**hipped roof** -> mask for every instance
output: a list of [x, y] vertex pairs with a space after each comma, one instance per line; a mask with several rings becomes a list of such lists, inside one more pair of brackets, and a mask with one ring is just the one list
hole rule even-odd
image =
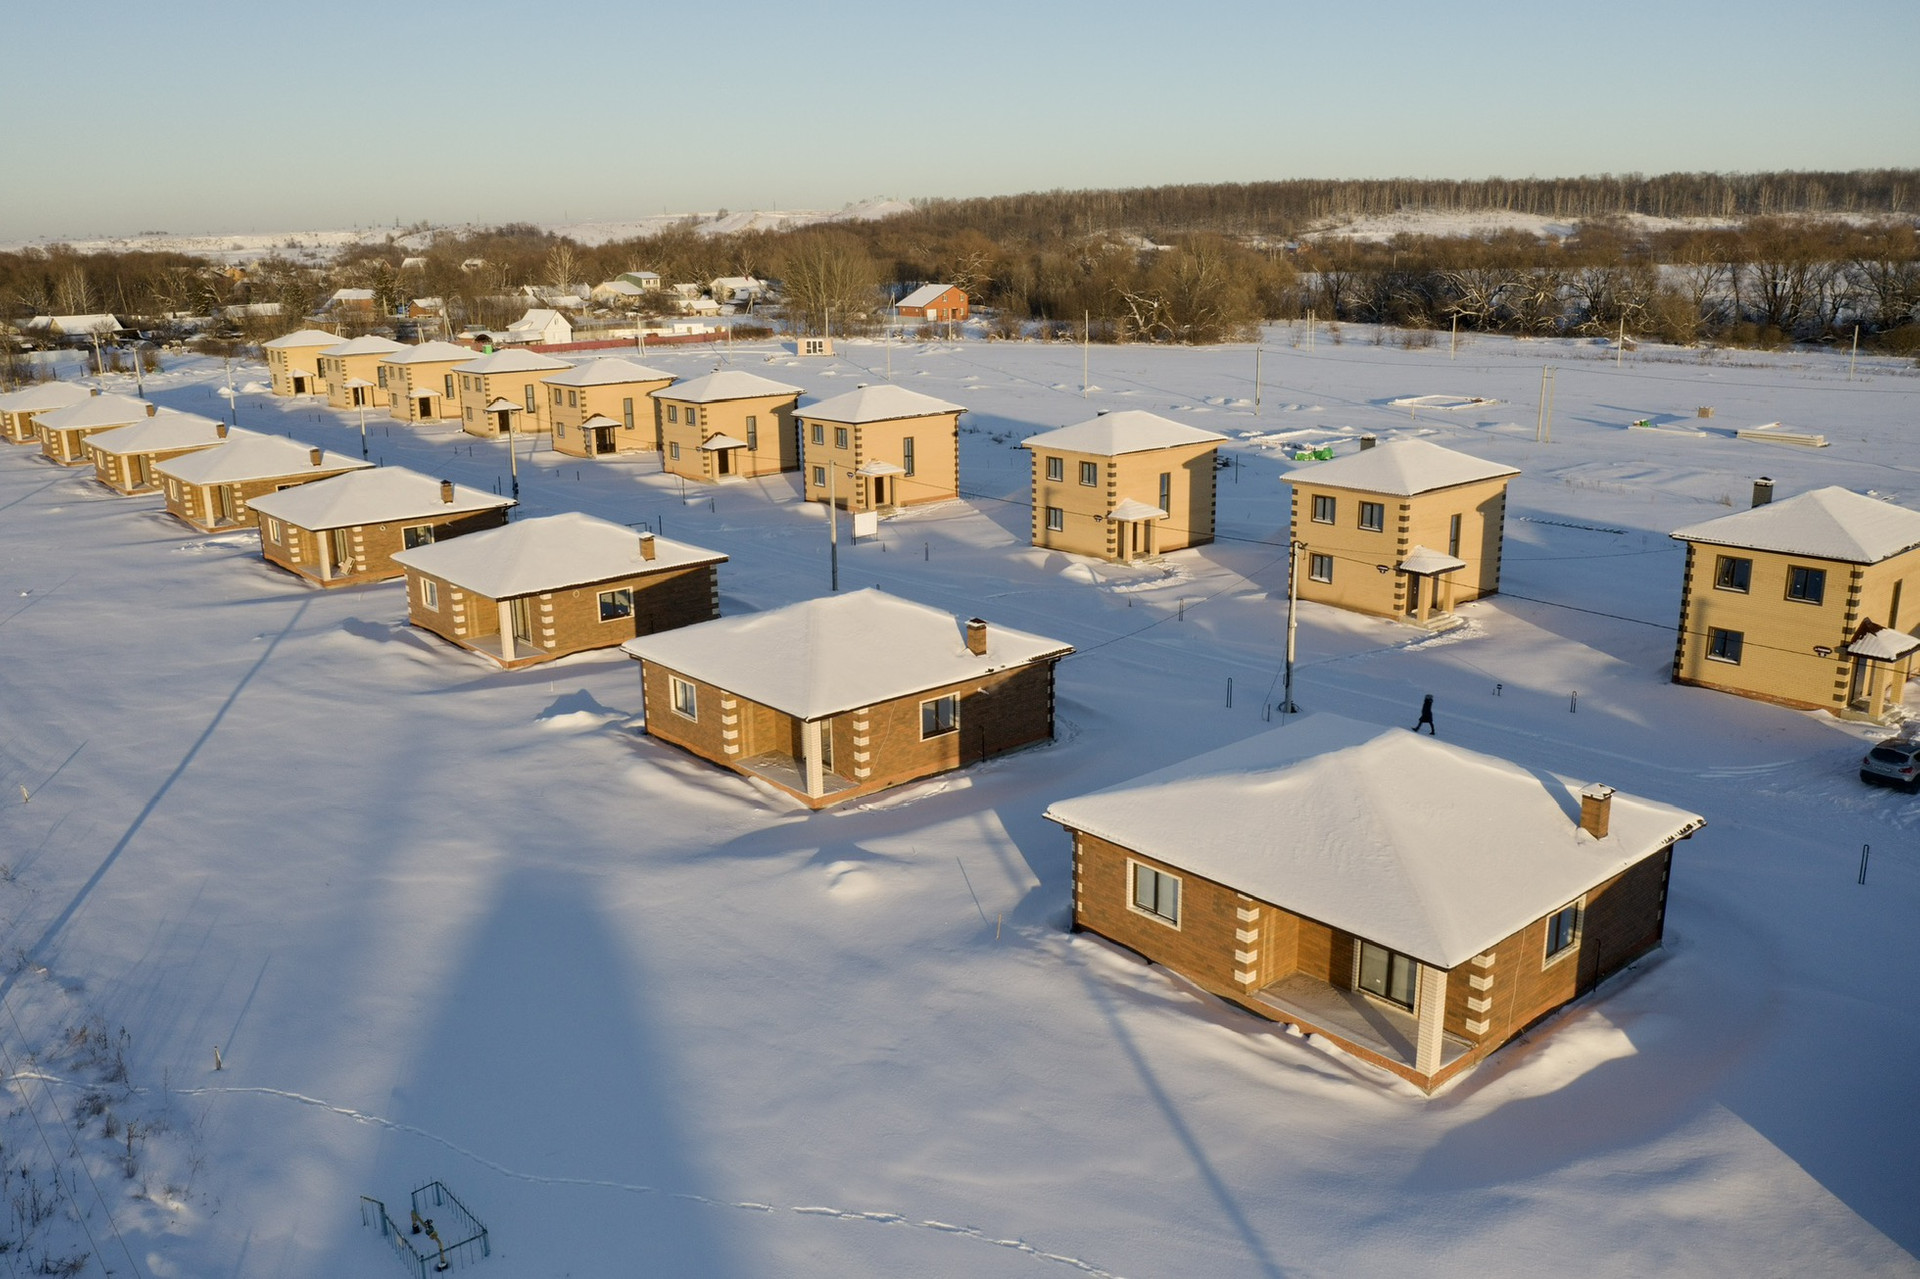
[[706, 403], [770, 396], [798, 395], [803, 389], [739, 370], [720, 370], [667, 388], [657, 394], [663, 398], [681, 402]]
[[381, 363], [410, 365], [429, 363], [460, 362], [473, 360], [475, 353], [471, 348], [441, 340], [434, 340], [405, 348], [390, 355]]
[[394, 561], [496, 601], [556, 589], [726, 561], [726, 554], [665, 538], [655, 538], [655, 559], [643, 559], [637, 530], [578, 512], [565, 513], [527, 520], [394, 554]]
[[90, 396], [65, 407], [39, 413], [35, 419], [37, 425], [56, 430], [94, 429], [132, 424], [149, 416], [149, 405], [146, 401], [116, 393], [104, 393], [96, 396]]
[[612, 385], [651, 381], [671, 381], [675, 375], [617, 357], [600, 357], [542, 379], [546, 384], [573, 387]]
[[566, 361], [521, 348], [509, 348], [478, 357], [456, 367], [455, 372], [480, 375], [561, 370], [571, 367]]
[[0, 395], [0, 412], [16, 413], [23, 412], [36, 412], [67, 407], [94, 396], [89, 388], [67, 382], [49, 381]]
[[462, 514], [514, 505], [513, 499], [455, 484], [451, 502], [442, 499], [441, 481], [402, 467], [383, 467], [353, 472], [255, 498], [249, 503], [255, 510], [305, 529], [318, 530]]
[[331, 358], [341, 358], [372, 354], [385, 355], [406, 351], [407, 345], [376, 335], [369, 334], [354, 338], [323, 350], [320, 355]]
[[367, 469], [374, 464], [362, 459], [325, 451], [317, 465], [312, 461], [310, 445], [284, 437], [234, 431], [222, 445], [156, 464], [155, 471], [187, 483], [199, 485], [296, 476], [305, 473]]
[[964, 407], [891, 384], [878, 384], [860, 388], [801, 408], [798, 412], [805, 420], [819, 420], [836, 423], [858, 424], [943, 413], [965, 413]]
[[[131, 454], [213, 446], [223, 442], [219, 432], [220, 423], [204, 416], [163, 408], [150, 418], [143, 418], [129, 425], [111, 428], [88, 437], [87, 444], [95, 450], [118, 456]], [[229, 433], [228, 439], [239, 438], [252, 433], [236, 430]]]
[[1521, 474], [1518, 468], [1494, 463], [1422, 440], [1395, 440], [1346, 456], [1292, 470], [1282, 477], [1287, 481], [1394, 496], [1408, 496], [1484, 480]]
[[319, 330], [303, 329], [268, 341], [263, 344], [264, 349], [277, 349], [302, 348], [319, 346], [328, 347], [338, 345], [342, 342], [340, 335]]
[[1144, 410], [1124, 410], [1100, 415], [1088, 420], [1029, 437], [1022, 441], [1022, 448], [1042, 448], [1104, 456], [1114, 456], [1191, 444], [1224, 441], [1226, 436], [1183, 424]]
[[1833, 485], [1676, 530], [1671, 536], [1676, 539], [1861, 564], [1874, 564], [1920, 545], [1920, 513]]

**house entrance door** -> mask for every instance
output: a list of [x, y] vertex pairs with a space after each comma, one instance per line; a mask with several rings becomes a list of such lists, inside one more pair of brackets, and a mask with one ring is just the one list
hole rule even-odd
[[417, 398], [417, 415], [421, 420], [432, 418], [432, 397], [428, 395], [422, 395]]
[[495, 414], [496, 420], [496, 433], [500, 435], [507, 435], [510, 431], [510, 410], [500, 410]]
[[1417, 615], [1420, 607], [1422, 577], [1408, 573], [1407, 578], [1408, 583], [1406, 613], [1411, 616]]
[[146, 487], [152, 485], [151, 460], [149, 455], [137, 454], [130, 457], [131, 487]]
[[719, 449], [714, 451], [715, 473], [717, 477], [727, 477], [734, 474], [733, 449]]
[[235, 521], [234, 500], [231, 488], [226, 485], [215, 485], [212, 490], [215, 523], [226, 523]]
[[886, 508], [890, 503], [890, 494], [889, 489], [890, 477], [884, 476], [874, 476], [873, 481], [871, 507], [876, 510]]
[[1871, 667], [1867, 659], [1855, 657], [1852, 663], [1848, 698], [1850, 708], [1857, 711], [1870, 711]]
[[345, 528], [336, 528], [325, 533], [329, 540], [331, 560], [335, 576], [345, 576], [351, 573], [353, 569], [350, 531]]
[[594, 429], [592, 437], [592, 451], [597, 454], [610, 453], [615, 451], [614, 429], [610, 427]]
[[528, 597], [520, 597], [512, 600], [509, 607], [513, 637], [517, 644], [532, 646], [531, 606]]

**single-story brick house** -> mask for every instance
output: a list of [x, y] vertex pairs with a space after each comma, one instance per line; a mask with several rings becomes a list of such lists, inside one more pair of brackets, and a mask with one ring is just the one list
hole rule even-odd
[[933, 283], [924, 285], [903, 297], [897, 305], [897, 314], [904, 319], [916, 319], [929, 322], [965, 321], [969, 315], [969, 297], [958, 285]]
[[40, 413], [70, 407], [94, 395], [99, 395], [99, 391], [68, 382], [48, 381], [0, 395], [0, 433], [7, 442], [15, 444], [37, 444], [39, 439], [34, 420]]
[[953, 616], [873, 589], [819, 598], [626, 643], [623, 648], [640, 663], [647, 733], [720, 765], [762, 780], [816, 810], [1053, 738], [1055, 666], [1074, 649], [1060, 641]]
[[147, 419], [156, 412], [157, 406], [147, 401], [115, 393], [102, 393], [64, 408], [40, 412], [34, 416], [43, 456], [59, 464], [72, 468], [92, 463], [85, 440], [92, 435]]
[[617, 357], [601, 357], [544, 378], [555, 452], [580, 457], [656, 451], [660, 445], [653, 395], [672, 384], [675, 375]]
[[166, 498], [166, 511], [193, 527], [207, 532], [257, 526], [258, 520], [250, 505], [256, 497], [352, 471], [371, 468], [372, 462], [326, 451], [283, 437], [233, 430], [222, 444], [157, 463], [152, 469]]
[[[572, 366], [566, 361], [518, 347], [484, 354], [454, 367], [460, 399], [462, 428], [469, 434], [488, 437], [538, 433], [547, 430], [542, 380]], [[502, 400], [511, 404], [512, 408], [495, 408]]]
[[801, 389], [740, 370], [727, 369], [681, 382], [655, 394], [662, 461], [665, 471], [690, 479], [712, 482], [798, 470], [801, 452], [793, 415]]
[[1032, 454], [1032, 545], [1123, 563], [1214, 541], [1217, 449], [1226, 437], [1140, 410], [1122, 410], [1032, 436], [1021, 442]]
[[447, 341], [433, 340], [404, 348], [383, 358], [378, 365], [376, 378], [386, 391], [390, 417], [406, 422], [434, 422], [444, 419], [458, 419], [461, 415], [461, 402], [454, 370], [458, 365], [472, 361], [475, 356], [473, 349]]
[[1325, 1039], [1429, 1092], [1662, 943], [1672, 848], [1706, 823], [1696, 814], [1391, 728], [1317, 714], [1116, 786], [1053, 804], [1046, 813], [1073, 837], [1073, 926], [1117, 942], [1249, 1011]]
[[98, 481], [126, 496], [157, 491], [160, 487], [154, 467], [161, 462], [222, 444], [228, 437], [227, 425], [199, 415], [163, 408], [147, 419], [91, 435], [87, 441]]
[[280, 396], [301, 396], [321, 393], [323, 389], [317, 367], [317, 359], [322, 350], [340, 345], [343, 340], [340, 335], [321, 330], [303, 329], [265, 342], [261, 345], [268, 367], [273, 394]]
[[252, 505], [260, 520], [262, 552], [265, 560], [327, 588], [402, 577], [405, 570], [391, 558], [397, 553], [503, 525], [514, 500], [398, 467], [381, 467], [347, 474], [255, 498]]
[[803, 428], [806, 499], [833, 503], [846, 510], [890, 512], [904, 506], [955, 499], [958, 494], [958, 418], [965, 408], [890, 384], [869, 385], [798, 409]]
[[614, 646], [632, 638], [702, 622], [719, 616], [717, 568], [728, 556], [575, 512], [514, 523], [392, 556], [407, 572], [410, 622], [507, 667], [520, 667], [583, 651]]
[[330, 407], [340, 409], [389, 406], [389, 396], [381, 366], [383, 361], [408, 349], [407, 345], [370, 333], [321, 350], [316, 357], [316, 370]]

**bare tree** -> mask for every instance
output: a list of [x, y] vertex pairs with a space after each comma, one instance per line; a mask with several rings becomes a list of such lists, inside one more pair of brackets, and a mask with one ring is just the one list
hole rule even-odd
[[95, 295], [87, 274], [84, 268], [76, 264], [61, 274], [54, 288], [54, 304], [61, 314], [75, 315], [92, 313], [95, 306]]
[[847, 332], [866, 324], [879, 303], [877, 270], [864, 245], [856, 237], [836, 230], [807, 232], [788, 252], [780, 272], [789, 320], [806, 333], [817, 333], [832, 323]]

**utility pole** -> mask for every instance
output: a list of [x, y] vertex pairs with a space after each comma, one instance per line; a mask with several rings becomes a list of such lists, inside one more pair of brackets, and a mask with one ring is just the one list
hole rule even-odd
[[1859, 336], [1859, 326], [1855, 325], [1853, 329], [1852, 343], [1849, 364], [1848, 382], [1853, 380], [1857, 359]]
[[1543, 366], [1542, 380], [1536, 431], [1536, 443], [1551, 443], [1551, 424], [1553, 395], [1555, 384], [1555, 371], [1552, 366]]
[[1297, 601], [1298, 555], [1306, 544], [1297, 540], [1291, 540], [1289, 546], [1288, 604], [1282, 710], [1283, 714], [1297, 713], [1298, 709], [1293, 699], [1293, 679], [1297, 642]]
[[828, 511], [830, 551], [830, 591], [837, 593], [838, 587], [837, 548], [837, 464], [830, 463], [828, 467], [829, 492]]
[[1261, 409], [1262, 387], [1262, 368], [1263, 346], [1256, 345], [1256, 365], [1254, 387], [1254, 412], [1257, 417]]
[[507, 413], [509, 442], [511, 486], [511, 496], [517, 503], [520, 493], [517, 472], [517, 445], [514, 424], [515, 410], [510, 409]]
[[1090, 378], [1090, 311], [1084, 311], [1083, 316], [1083, 399], [1089, 398]]
[[1624, 352], [1624, 313], [1619, 322], [1618, 336], [1616, 342], [1616, 368], [1621, 368]]
[[1456, 312], [1452, 318], [1451, 332], [1449, 354], [1450, 361], [1455, 359], [1457, 348], [1458, 324], [1458, 313]]

